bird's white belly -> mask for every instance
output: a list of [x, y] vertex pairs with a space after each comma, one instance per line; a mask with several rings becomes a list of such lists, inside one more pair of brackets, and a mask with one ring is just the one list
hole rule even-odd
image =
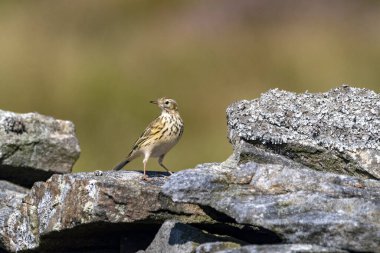
[[151, 153], [150, 154], [151, 157], [159, 157], [164, 154], [165, 154], [176, 144], [178, 140], [165, 140], [167, 141], [162, 141], [156, 144], [157, 145], [152, 145], [150, 148], [150, 150], [146, 150]]

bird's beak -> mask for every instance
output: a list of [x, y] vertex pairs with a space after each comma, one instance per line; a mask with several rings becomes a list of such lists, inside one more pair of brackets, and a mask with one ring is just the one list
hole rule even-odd
[[150, 103], [154, 104], [158, 104], [158, 102], [156, 101], [150, 101]]

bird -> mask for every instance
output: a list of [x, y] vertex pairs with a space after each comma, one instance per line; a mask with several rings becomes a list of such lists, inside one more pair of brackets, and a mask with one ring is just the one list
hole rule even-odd
[[149, 102], [157, 105], [161, 110], [161, 114], [151, 122], [134, 144], [126, 159], [121, 162], [114, 167], [112, 171], [118, 171], [131, 161], [138, 157], [143, 156], [144, 180], [148, 180], [146, 174], [146, 170], [148, 159], [152, 157], [158, 157], [158, 164], [162, 167], [170, 174], [173, 173], [163, 164], [164, 156], [179, 142], [184, 130], [184, 124], [178, 110], [177, 102], [173, 99], [163, 97]]

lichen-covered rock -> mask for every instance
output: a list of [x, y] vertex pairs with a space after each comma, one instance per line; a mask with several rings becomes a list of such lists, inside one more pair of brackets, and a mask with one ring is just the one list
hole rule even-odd
[[230, 246], [218, 241], [217, 243], [207, 243], [200, 246], [196, 249], [196, 253], [348, 253], [348, 251], [338, 249], [334, 248], [322, 247], [318, 245], [302, 244], [287, 244], [265, 245], [249, 245], [241, 247], [231, 248], [227, 247]]
[[46, 181], [53, 173], [70, 173], [73, 165], [79, 156], [80, 150], [73, 123], [69, 121], [57, 120], [51, 117], [41, 115], [37, 113], [18, 114], [0, 110], [0, 179], [8, 180], [20, 185], [30, 187], [37, 181]]
[[228, 253], [251, 252], [338, 252], [380, 252], [380, 109], [379, 95], [369, 90], [343, 86], [326, 93], [314, 94], [307, 93], [297, 94], [276, 90], [270, 91], [257, 100], [236, 102], [227, 109], [229, 137], [235, 151], [225, 162], [199, 165], [194, 169], [179, 172], [168, 178], [151, 171], [151, 181], [143, 181], [141, 173], [124, 171], [66, 174], [80, 154], [72, 123], [34, 114], [17, 114], [0, 111], [0, 179], [10, 180], [20, 185], [29, 186], [54, 174], [48, 181], [36, 183], [30, 190], [0, 180], [0, 248], [13, 252], [95, 252], [99, 253], [166, 252]]
[[[227, 111], [229, 138], [238, 156], [241, 149], [242, 141], [251, 144], [251, 160], [262, 163], [273, 163], [273, 160], [290, 160], [314, 169], [369, 178], [380, 179], [380, 95], [367, 89], [353, 88], [345, 86], [323, 93], [303, 93], [299, 94], [275, 89], [263, 94], [259, 99], [249, 101], [245, 100], [237, 102], [229, 106]], [[276, 161], [281, 165], [281, 161]]]
[[199, 166], [195, 169], [176, 172], [163, 187], [163, 193], [171, 197], [174, 201], [184, 203], [194, 203], [210, 207], [233, 218], [236, 222], [262, 227], [278, 235], [284, 242], [289, 243], [313, 244], [355, 251], [370, 251], [379, 252], [380, 246], [380, 181], [367, 179], [361, 179], [349, 176], [316, 171], [302, 168], [295, 169], [285, 165], [255, 164], [257, 163], [249, 162], [232, 168], [217, 164], [207, 164]]
[[181, 223], [173, 220], [169, 220], [164, 223], [158, 232], [153, 241], [145, 251], [145, 253], [190, 253], [195, 252], [196, 248], [201, 244], [208, 242], [215, 242], [222, 241], [226, 244], [231, 244], [237, 247], [247, 244], [236, 239], [230, 237], [214, 235], [201, 230], [186, 224]]
[[119, 252], [121, 245], [128, 245], [128, 252], [133, 252], [147, 247], [162, 223], [167, 219], [175, 219], [187, 223], [216, 223], [204, 213], [199, 206], [191, 204], [175, 204], [168, 198], [160, 194], [160, 189], [166, 179], [157, 175], [150, 181], [144, 181], [141, 173], [122, 171], [120, 172], [85, 173], [54, 175], [46, 182], [36, 183], [20, 205], [6, 219], [2, 228], [3, 236], [5, 243], [1, 246], [11, 252], [36, 249], [40, 252], [57, 252], [83, 249], [110, 252], [115, 251]]
[[6, 181], [0, 180], [0, 248], [6, 244], [6, 236], [3, 229], [10, 214], [14, 212], [17, 207], [21, 204], [23, 197], [28, 193], [28, 189], [18, 186]]

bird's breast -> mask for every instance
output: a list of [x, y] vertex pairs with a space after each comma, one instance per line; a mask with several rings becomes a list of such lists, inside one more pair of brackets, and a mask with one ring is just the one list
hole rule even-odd
[[165, 119], [165, 123], [163, 128], [158, 132], [155, 134], [154, 139], [155, 139], [154, 143], [151, 147], [151, 156], [156, 157], [158, 157], [162, 155], [167, 153], [179, 140], [182, 134], [183, 130], [183, 124], [181, 119], [175, 118], [168, 118], [170, 119]]

